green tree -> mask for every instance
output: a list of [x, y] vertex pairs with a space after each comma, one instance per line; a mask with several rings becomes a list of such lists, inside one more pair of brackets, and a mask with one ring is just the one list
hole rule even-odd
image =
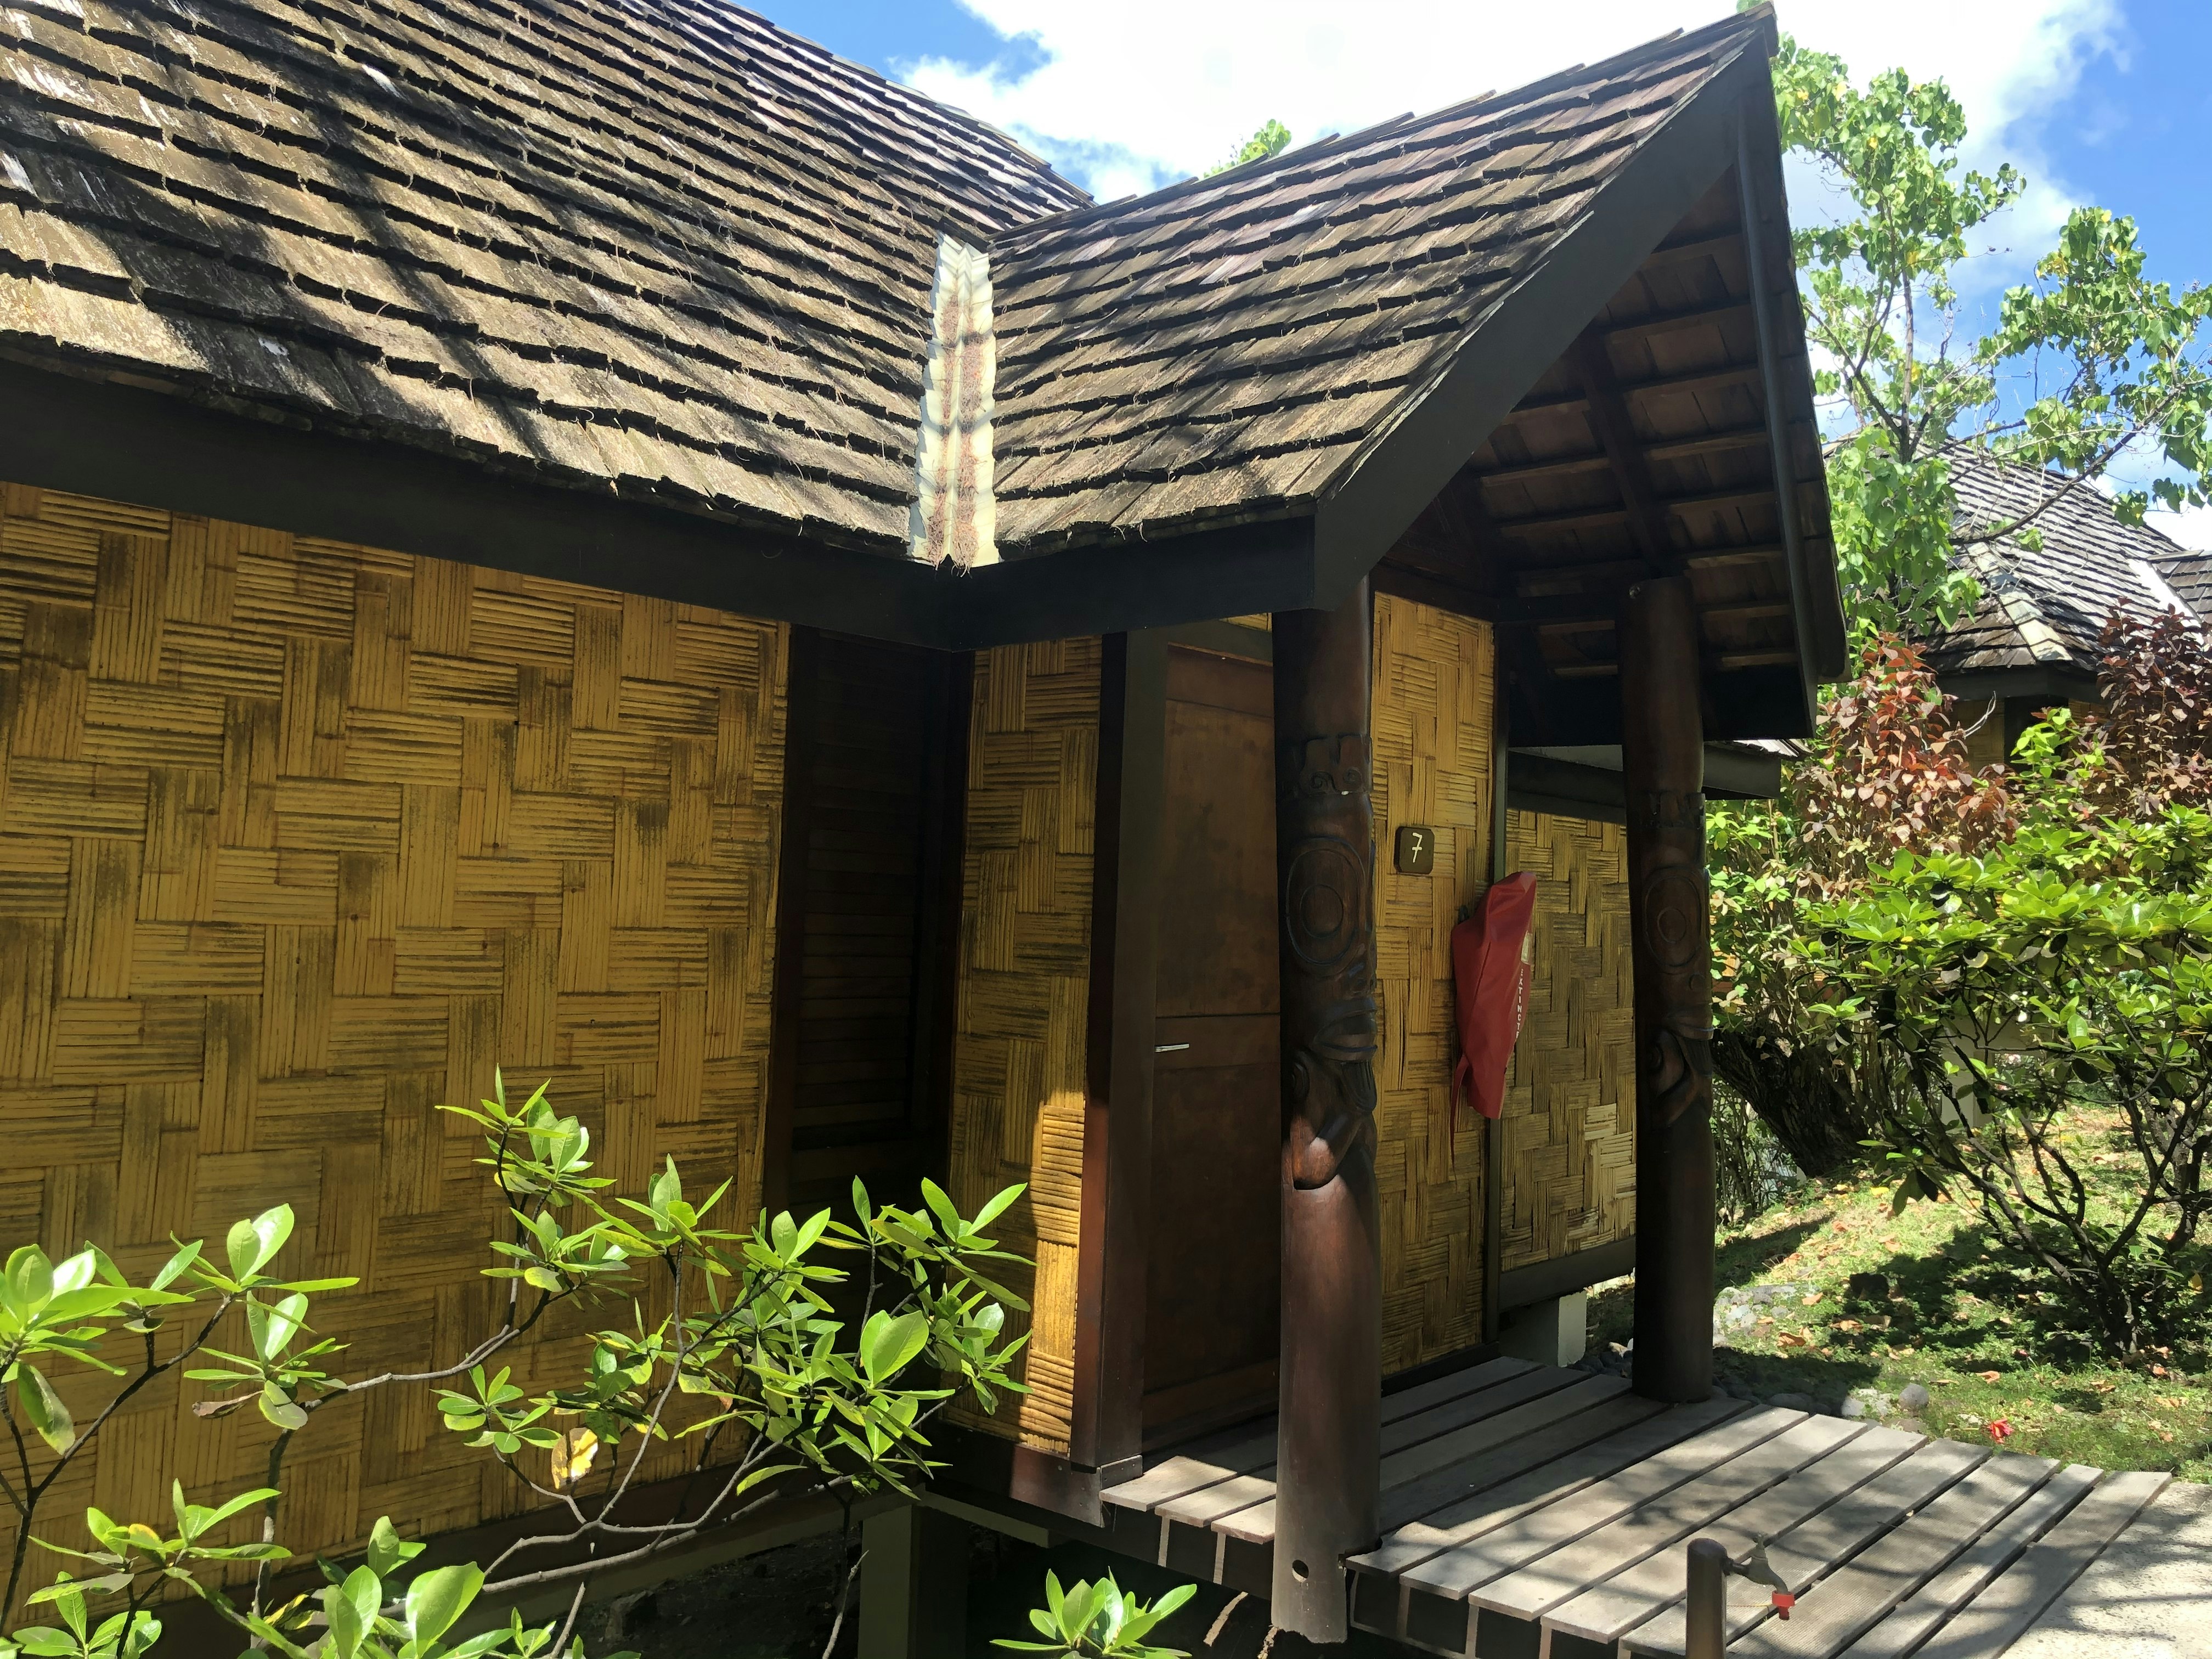
[[1291, 134], [1279, 121], [1271, 118], [1265, 123], [1227, 160], [1207, 170], [1206, 176], [1211, 177], [1249, 162], [1270, 159], [1282, 153], [1291, 144]]
[[2068, 490], [2091, 488], [2128, 453], [2160, 474], [2148, 489], [2114, 492], [2121, 516], [2138, 521], [2154, 498], [2169, 508], [2212, 501], [2212, 381], [2206, 337], [2212, 289], [2149, 281], [2135, 222], [2097, 206], [2076, 207], [2029, 281], [2004, 294], [1993, 327], [1976, 335], [1960, 294], [1960, 271], [2027, 185], [2009, 163], [1988, 173], [1962, 167], [1965, 112], [1943, 82], [1915, 82], [1900, 69], [1855, 86], [1843, 62], [1784, 39], [1773, 72], [1783, 142], [1811, 161], [1847, 207], [1835, 222], [1802, 225], [1794, 237], [1818, 389], [1828, 419], [1827, 469], [1843, 587], [1851, 619], [1863, 630], [1922, 635], [1972, 609], [1977, 588], [1958, 555], [2011, 534], [2032, 535], [2048, 503], [2002, 521], [1956, 525], [1946, 449], [1967, 443], [2057, 475]]

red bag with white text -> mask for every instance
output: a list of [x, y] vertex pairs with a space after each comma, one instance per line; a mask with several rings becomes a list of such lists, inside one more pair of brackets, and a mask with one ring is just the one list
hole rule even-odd
[[1533, 976], [1533, 918], [1537, 877], [1524, 871], [1492, 884], [1476, 914], [1454, 928], [1451, 942], [1461, 1054], [1453, 1080], [1453, 1123], [1455, 1130], [1457, 1102], [1462, 1090], [1478, 1111], [1493, 1120], [1500, 1116], [1506, 1073], [1525, 1016]]

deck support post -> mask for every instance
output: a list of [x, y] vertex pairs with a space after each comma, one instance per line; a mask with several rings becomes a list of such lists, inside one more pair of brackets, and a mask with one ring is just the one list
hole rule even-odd
[[970, 1526], [956, 1516], [915, 1504], [903, 1504], [867, 1516], [863, 1522], [858, 1630], [859, 1659], [962, 1659], [968, 1652], [966, 1626]]
[[1687, 577], [1648, 580], [1631, 591], [1620, 635], [1636, 1053], [1637, 1216], [1633, 1387], [1646, 1398], [1679, 1403], [1700, 1401], [1711, 1395], [1715, 1213], [1714, 1155], [1710, 1115], [1711, 1004], [1708, 882], [1705, 863], [1698, 619]]
[[1376, 1003], [1372, 958], [1373, 834], [1370, 787], [1370, 592], [1365, 580], [1334, 611], [1279, 612], [1273, 619], [1283, 1133], [1281, 1333], [1276, 1519], [1270, 1614], [1275, 1626], [1324, 1644], [1349, 1637], [1346, 1558], [1379, 1542], [1380, 1255], [1375, 1157]]

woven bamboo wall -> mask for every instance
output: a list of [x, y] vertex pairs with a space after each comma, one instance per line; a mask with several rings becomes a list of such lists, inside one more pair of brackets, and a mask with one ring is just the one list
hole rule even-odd
[[1030, 1190], [994, 1231], [1004, 1247], [1034, 1259], [1036, 1267], [1009, 1274], [1010, 1285], [1034, 1304], [1024, 1378], [1031, 1392], [1008, 1399], [993, 1426], [1033, 1445], [1064, 1452], [1069, 1444], [1080, 1206], [1101, 659], [1097, 638], [997, 648], [978, 655], [969, 748], [955, 1086], [949, 1160], [956, 1200], [969, 1211], [1007, 1184], [1026, 1182]]
[[1532, 1001], [1510, 1075], [1504, 1109], [1502, 1267], [1510, 1269], [1571, 1254], [1632, 1233], [1634, 1226], [1632, 1011], [1625, 830], [1617, 825], [1517, 811], [1509, 813], [1507, 868], [1539, 874]]
[[[781, 628], [600, 591], [7, 485], [0, 547], [0, 1097], [10, 1148], [0, 1176], [0, 1244], [39, 1238], [55, 1255], [94, 1238], [135, 1273], [166, 1256], [169, 1234], [219, 1237], [232, 1218], [289, 1200], [300, 1223], [283, 1263], [301, 1275], [361, 1275], [362, 1288], [319, 1301], [318, 1327], [352, 1344], [333, 1369], [349, 1376], [451, 1358], [489, 1326], [483, 1240], [497, 1216], [469, 1129], [432, 1107], [488, 1093], [495, 1063], [526, 1090], [542, 1077], [590, 1126], [602, 1170], [635, 1191], [665, 1152], [702, 1188], [726, 1176], [757, 1193], [783, 726]], [[447, 1530], [518, 1509], [513, 1480], [438, 1425], [425, 1390], [393, 1389], [319, 1414], [290, 1458], [282, 1536], [296, 1551], [341, 1547], [386, 1512], [410, 1534]], [[173, 1468], [197, 1498], [260, 1484], [270, 1429], [252, 1411], [207, 1423], [187, 1413], [203, 1388], [169, 1375], [118, 1417], [43, 1524], [69, 1540], [84, 1504], [159, 1522]], [[556, 1339], [513, 1353], [520, 1380], [574, 1373], [578, 1344]]]
[[[1493, 647], [1489, 626], [1398, 597], [1375, 599], [1373, 722], [1376, 850], [1376, 957], [1383, 1015], [1378, 1069], [1378, 1187], [1382, 1206], [1383, 1358], [1386, 1373], [1416, 1365], [1482, 1340], [1483, 1152], [1480, 1115], [1462, 1105], [1454, 1128], [1449, 1083], [1456, 1055], [1450, 938], [1462, 906], [1477, 902], [1489, 884], [1493, 728]], [[1394, 837], [1400, 824], [1426, 825], [1437, 833], [1431, 874], [1400, 875], [1393, 866]]]

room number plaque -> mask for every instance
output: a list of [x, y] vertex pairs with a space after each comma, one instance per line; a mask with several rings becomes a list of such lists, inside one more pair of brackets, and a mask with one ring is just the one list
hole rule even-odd
[[1433, 869], [1434, 831], [1427, 826], [1401, 825], [1395, 831], [1395, 866], [1398, 872], [1419, 875], [1430, 874]]

